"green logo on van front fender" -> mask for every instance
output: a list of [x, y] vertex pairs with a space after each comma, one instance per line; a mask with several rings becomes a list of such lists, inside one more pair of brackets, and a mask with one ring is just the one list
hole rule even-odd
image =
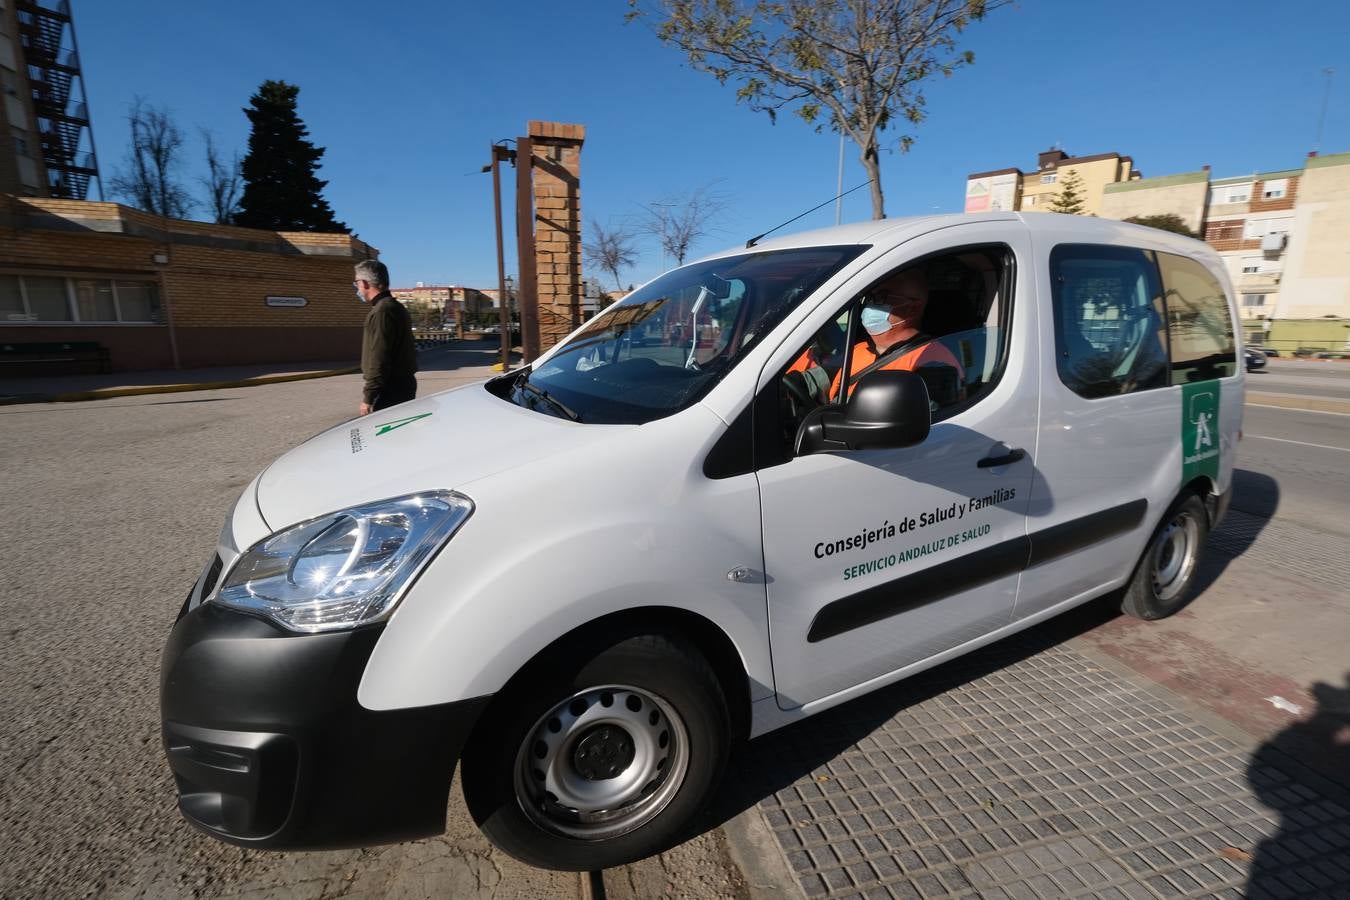
[[375, 436], [381, 436], [391, 431], [432, 415], [432, 413], [424, 413], [376, 426]]
[[1201, 382], [1182, 384], [1182, 441], [1183, 459], [1182, 484], [1186, 484], [1199, 475], [1205, 475], [1217, 482], [1219, 470], [1220, 450], [1219, 414], [1220, 382], [1215, 379]]

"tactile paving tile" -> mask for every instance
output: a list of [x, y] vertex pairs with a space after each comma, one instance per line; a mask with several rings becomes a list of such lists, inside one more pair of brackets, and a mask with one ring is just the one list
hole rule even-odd
[[1249, 758], [1230, 740], [1073, 650], [1018, 636], [754, 742], [735, 775], [766, 817], [802, 888], [809, 897], [925, 898], [938, 897], [1350, 897], [1350, 809], [1307, 785], [1319, 782], [1270, 747]]

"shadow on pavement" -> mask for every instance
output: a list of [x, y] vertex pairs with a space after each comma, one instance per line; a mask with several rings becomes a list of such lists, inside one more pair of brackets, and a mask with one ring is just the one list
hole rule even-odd
[[1246, 895], [1251, 898], [1301, 896], [1350, 896], [1350, 840], [1350, 673], [1343, 688], [1318, 682], [1309, 691], [1318, 704], [1311, 716], [1287, 727], [1254, 753], [1247, 772], [1248, 782], [1261, 801], [1280, 815], [1279, 832], [1261, 842], [1255, 849]]
[[1233, 473], [1233, 496], [1232, 509], [1265, 519], [1273, 518], [1278, 510], [1280, 502], [1280, 489], [1277, 481], [1269, 475], [1236, 467]]
[[1233, 500], [1229, 511], [1219, 528], [1210, 534], [1192, 595], [1199, 596], [1217, 580], [1231, 562], [1249, 550], [1279, 508], [1280, 490], [1278, 482], [1268, 475], [1235, 467], [1232, 482]]
[[[1094, 629], [1119, 616], [1119, 590], [989, 646], [760, 738], [742, 747], [731, 762], [724, 787], [712, 811], [713, 821], [703, 824], [711, 829], [819, 768], [908, 706], [921, 703], [959, 686], [1026, 659]], [[1242, 497], [1243, 510], [1235, 506], [1210, 538], [1194, 592], [1197, 597], [1214, 582], [1232, 560], [1249, 550], [1279, 505], [1280, 488], [1274, 479], [1256, 472], [1237, 470], [1234, 475], [1235, 497]]]
[[167, 405], [193, 404], [219, 402], [237, 399], [239, 399], [235, 397], [219, 397], [215, 398], [185, 399], [161, 401], [154, 401], [149, 403], [143, 404], [148, 406]]
[[[444, 342], [419, 351], [418, 360], [419, 373], [448, 372], [463, 369], [491, 366], [497, 363], [500, 357], [500, 344], [490, 341], [467, 339]], [[518, 351], [512, 353], [512, 367], [519, 365], [521, 357]]]
[[742, 745], [733, 755], [722, 788], [706, 820], [700, 823], [696, 831], [714, 828], [820, 768], [907, 707], [918, 704], [1035, 655], [1089, 631], [1120, 615], [1118, 591], [1086, 604], [1042, 624], [889, 686]]

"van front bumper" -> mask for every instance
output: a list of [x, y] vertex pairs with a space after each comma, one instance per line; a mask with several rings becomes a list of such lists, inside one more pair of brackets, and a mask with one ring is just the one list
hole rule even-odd
[[214, 837], [243, 846], [273, 849], [317, 849], [351, 847], [410, 840], [444, 832], [449, 784], [463, 746], [489, 697], [428, 707], [383, 711], [366, 710], [357, 702], [357, 688], [383, 625], [347, 632], [311, 635], [290, 633], [259, 618], [205, 603], [180, 616], [162, 656], [161, 705], [163, 745], [179, 791], [179, 809], [191, 824]]

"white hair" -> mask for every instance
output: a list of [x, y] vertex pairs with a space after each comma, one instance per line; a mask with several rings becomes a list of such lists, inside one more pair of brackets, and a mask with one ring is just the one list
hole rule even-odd
[[368, 281], [371, 285], [380, 290], [387, 290], [389, 286], [389, 277], [388, 270], [384, 263], [377, 260], [365, 260], [355, 265], [355, 279]]

